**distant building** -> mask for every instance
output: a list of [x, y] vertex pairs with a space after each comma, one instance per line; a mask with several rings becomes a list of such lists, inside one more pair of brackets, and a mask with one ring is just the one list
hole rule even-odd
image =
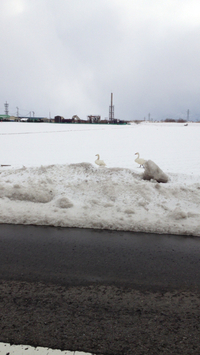
[[62, 123], [64, 119], [64, 117], [57, 115], [59, 116], [55, 116], [54, 118], [54, 122], [57, 123]]
[[0, 116], [0, 121], [9, 121], [10, 116], [8, 115], [3, 114], [1, 115]]
[[66, 119], [62, 116], [55, 116], [54, 118], [54, 122], [57, 123], [87, 123], [87, 121], [82, 120], [78, 117], [80, 116], [75, 115], [70, 119], [71, 118]]
[[44, 117], [18, 117], [18, 120], [21, 122], [39, 122], [37, 123], [44, 122], [49, 122], [50, 120], [48, 118]]
[[91, 115], [87, 116], [89, 122], [92, 123], [99, 123], [101, 119], [101, 116], [97, 115]]

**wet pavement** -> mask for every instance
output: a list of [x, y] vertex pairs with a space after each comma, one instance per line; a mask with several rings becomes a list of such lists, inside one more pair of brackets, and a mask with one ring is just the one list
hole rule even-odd
[[58, 284], [68, 286], [86, 285], [95, 284], [112, 285], [142, 289], [154, 290], [162, 288], [170, 290], [178, 288], [184, 290], [200, 289], [200, 238], [184, 236], [161, 235], [118, 231], [96, 230], [71, 228], [73, 229], [35, 226], [5, 225], [0, 225], [0, 279], [5, 280], [38, 281]]

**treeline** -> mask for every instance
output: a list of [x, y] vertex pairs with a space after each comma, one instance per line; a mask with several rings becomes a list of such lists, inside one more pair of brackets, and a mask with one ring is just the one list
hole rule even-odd
[[187, 122], [187, 121], [181, 118], [177, 119], [177, 120], [169, 118], [167, 118], [163, 121], [166, 122], [174, 122], [183, 123]]

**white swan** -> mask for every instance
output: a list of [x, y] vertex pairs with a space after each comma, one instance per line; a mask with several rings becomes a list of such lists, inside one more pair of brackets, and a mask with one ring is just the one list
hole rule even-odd
[[140, 154], [138, 152], [134, 154], [139, 156], [135, 159], [135, 162], [139, 164], [141, 168], [142, 165], [143, 167], [143, 164], [147, 161], [144, 159], [140, 158]]
[[102, 160], [100, 160], [100, 155], [98, 154], [94, 155], [98, 157], [95, 161], [96, 164], [100, 166], [106, 166], [105, 162]]

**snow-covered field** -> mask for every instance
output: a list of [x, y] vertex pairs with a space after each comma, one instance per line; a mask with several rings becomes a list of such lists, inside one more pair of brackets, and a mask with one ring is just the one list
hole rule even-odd
[[[0, 223], [48, 225], [70, 227], [111, 229], [147, 232], [183, 234], [200, 236], [200, 123], [189, 123], [187, 127], [180, 123], [145, 123], [119, 126], [113, 125], [82, 125], [39, 123], [6, 123], [0, 122], [0, 147], [1, 155], [0, 164], [10, 164], [10, 167], [0, 167]], [[153, 160], [171, 179], [165, 184], [142, 180], [143, 169], [134, 162], [136, 152], [140, 152], [141, 158]], [[100, 168], [94, 163], [97, 152], [106, 164], [106, 168]]]

